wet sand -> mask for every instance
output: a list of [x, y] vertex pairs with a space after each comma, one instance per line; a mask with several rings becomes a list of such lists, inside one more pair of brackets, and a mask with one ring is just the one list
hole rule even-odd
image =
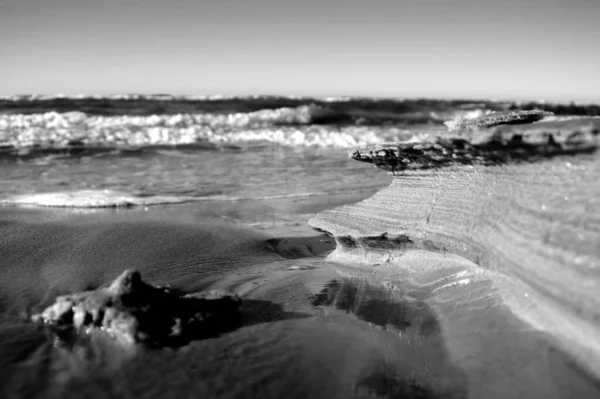
[[[596, 397], [600, 388], [554, 346], [551, 338], [530, 328], [513, 316], [497, 293], [495, 276], [476, 273], [470, 263], [462, 258], [430, 253], [408, 253], [400, 263], [379, 265], [328, 262], [325, 257], [335, 246], [331, 239], [310, 231], [304, 224], [309, 215], [356, 198], [331, 197], [230, 205], [192, 204], [141, 209], [82, 212], [68, 210], [0, 208], [0, 365], [3, 397], [215, 397], [298, 398], [315, 397], [494, 398], [527, 397], [531, 398]], [[179, 349], [122, 348], [101, 333], [83, 334], [70, 342], [60, 342], [49, 329], [29, 322], [28, 316], [50, 304], [57, 295], [97, 288], [110, 282], [125, 269], [138, 269], [148, 281], [188, 293], [217, 288], [242, 296], [242, 326], [213, 339], [197, 340]], [[273, 218], [285, 210], [291, 223]], [[470, 277], [470, 284], [459, 283]]]

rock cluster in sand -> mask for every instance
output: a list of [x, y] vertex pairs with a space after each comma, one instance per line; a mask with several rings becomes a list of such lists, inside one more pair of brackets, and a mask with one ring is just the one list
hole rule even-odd
[[128, 344], [142, 343], [159, 346], [175, 346], [187, 343], [191, 340], [216, 335], [235, 326], [238, 320], [241, 301], [237, 296], [210, 291], [205, 293], [193, 294], [179, 296], [162, 287], [155, 287], [144, 282], [138, 271], [126, 270], [111, 283], [110, 287], [58, 297], [55, 302], [41, 313], [33, 316], [33, 320], [50, 324], [59, 329], [74, 329], [78, 332], [104, 331], [123, 343]]
[[[490, 129], [480, 129], [468, 132], [460, 132], [454, 136], [436, 138], [427, 142], [404, 142], [375, 144], [354, 150], [350, 155], [355, 160], [371, 163], [380, 168], [395, 173], [406, 170], [431, 169], [459, 165], [476, 165], [489, 166], [522, 162], [533, 162], [561, 155], [587, 153], [595, 151], [600, 140], [600, 119], [589, 118], [575, 121], [547, 122], [522, 126], [503, 126]], [[510, 125], [515, 124], [503, 114], [505, 122]], [[514, 113], [516, 118], [519, 113]]]

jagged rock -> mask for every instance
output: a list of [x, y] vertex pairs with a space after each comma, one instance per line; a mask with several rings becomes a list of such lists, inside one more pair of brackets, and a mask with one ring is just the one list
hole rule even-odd
[[380, 168], [393, 173], [397, 173], [408, 170], [438, 168], [456, 165], [482, 165], [487, 166], [520, 162], [532, 162], [560, 155], [575, 154], [595, 151], [600, 140], [600, 119], [591, 119], [575, 122], [541, 123], [532, 128], [497, 128], [478, 132], [468, 136], [449, 138], [439, 138], [430, 142], [383, 143], [358, 149], [349, 154], [352, 158], [359, 161], [371, 163]]
[[547, 116], [553, 115], [553, 113], [539, 110], [516, 110], [518, 111], [500, 112], [495, 112], [483, 115], [476, 118], [458, 118], [451, 121], [445, 122], [446, 126], [451, 130], [479, 128], [486, 128], [500, 125], [519, 124], [525, 124], [538, 121]]
[[78, 332], [89, 332], [93, 330], [101, 330], [109, 334], [121, 342], [126, 344], [143, 343], [160, 346], [176, 346], [194, 339], [213, 336], [236, 325], [241, 300], [236, 296], [212, 291], [180, 296], [163, 287], [155, 287], [142, 281], [140, 272], [126, 269], [109, 287], [58, 297], [54, 304], [32, 317], [33, 321], [40, 321], [54, 326], [60, 329], [74, 329]]

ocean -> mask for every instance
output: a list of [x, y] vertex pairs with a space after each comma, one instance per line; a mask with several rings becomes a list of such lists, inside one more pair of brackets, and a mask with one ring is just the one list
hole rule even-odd
[[[514, 316], [494, 293], [495, 273], [483, 272], [459, 257], [430, 253], [427, 264], [407, 253], [408, 269], [330, 261], [325, 257], [336, 247], [332, 238], [307, 226], [308, 220], [320, 211], [366, 199], [390, 184], [393, 178], [382, 171], [349, 158], [348, 154], [357, 147], [394, 141], [425, 141], [448, 134], [444, 121], [483, 115], [487, 112], [537, 108], [554, 112], [554, 120], [599, 114], [596, 106], [477, 101], [275, 97], [190, 97], [125, 95], [121, 96], [18, 96], [0, 99], [0, 368], [2, 397], [107, 397], [340, 398], [593, 397], [600, 392], [597, 382], [554, 346], [551, 340]], [[242, 297], [242, 326], [214, 338], [193, 340], [181, 348], [124, 348], [101, 332], [91, 331], [65, 339], [30, 319], [61, 295], [105, 287], [125, 269], [139, 270], [146, 281], [189, 293], [218, 288]]]

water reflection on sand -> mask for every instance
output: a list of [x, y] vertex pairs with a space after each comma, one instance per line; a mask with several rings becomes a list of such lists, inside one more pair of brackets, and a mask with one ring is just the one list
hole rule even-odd
[[414, 398], [427, 398], [466, 397], [464, 377], [450, 362], [442, 340], [441, 329], [432, 310], [423, 302], [411, 300], [382, 285], [363, 278], [341, 277], [329, 281], [320, 292], [311, 298], [311, 303], [324, 311], [324, 317], [331, 316], [330, 310], [355, 317], [381, 333], [375, 335], [379, 339], [386, 338], [386, 349], [363, 369], [360, 376], [354, 384], [354, 397]]

